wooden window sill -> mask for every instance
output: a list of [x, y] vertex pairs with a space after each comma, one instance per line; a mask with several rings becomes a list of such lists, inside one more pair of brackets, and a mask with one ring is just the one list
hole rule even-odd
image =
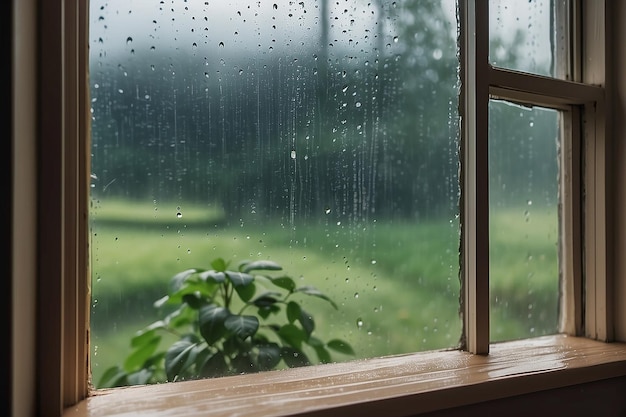
[[97, 390], [87, 399], [65, 410], [63, 417], [138, 416], [245, 416], [328, 415], [329, 411], [338, 411], [341, 416], [404, 416], [487, 401], [626, 375], [626, 343], [604, 343], [582, 338], [557, 335], [491, 345], [491, 355], [480, 356], [458, 351], [437, 351], [396, 356], [214, 379], [102, 390]]

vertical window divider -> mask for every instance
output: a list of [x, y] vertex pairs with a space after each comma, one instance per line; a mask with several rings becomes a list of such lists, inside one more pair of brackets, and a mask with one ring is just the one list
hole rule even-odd
[[610, 221], [607, 206], [607, 178], [610, 167], [607, 154], [610, 150], [608, 139], [610, 135], [610, 115], [605, 104], [607, 87], [607, 63], [611, 57], [607, 57], [605, 43], [611, 30], [607, 27], [606, 4], [602, 1], [587, 1], [581, 3], [581, 26], [582, 36], [585, 41], [581, 46], [582, 51], [581, 68], [582, 82], [588, 85], [601, 86], [605, 88], [595, 101], [585, 104], [584, 111], [583, 151], [584, 199], [583, 205], [584, 239], [584, 310], [585, 336], [602, 341], [612, 341], [614, 336], [613, 321], [613, 291], [610, 266], [611, 260], [606, 250], [610, 246], [611, 232], [606, 225]]
[[489, 354], [489, 225], [488, 120], [489, 86], [489, 5], [487, 0], [470, 0], [458, 2], [461, 19], [461, 65], [462, 89], [461, 93], [462, 145], [461, 175], [463, 188], [462, 205], [462, 274], [464, 329], [464, 349], [475, 354]]
[[560, 308], [559, 315], [559, 331], [572, 335], [581, 335], [583, 331], [582, 284], [582, 270], [581, 211], [582, 191], [579, 186], [581, 179], [581, 143], [582, 111], [580, 106], [572, 106], [570, 110], [562, 113], [559, 161], [560, 168], [559, 183], [559, 237]]

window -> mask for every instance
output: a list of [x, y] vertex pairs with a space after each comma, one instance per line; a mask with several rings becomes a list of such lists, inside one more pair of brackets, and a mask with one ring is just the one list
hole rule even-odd
[[[564, 310], [574, 312], [571, 316], [565, 315], [563, 328], [573, 334], [579, 333], [583, 320], [585, 334], [603, 340], [611, 339], [611, 322], [612, 311], [607, 283], [607, 257], [605, 221], [605, 174], [603, 162], [606, 158], [603, 140], [589, 141], [587, 135], [572, 134], [564, 171], [574, 177], [574, 182], [567, 182], [562, 188], [567, 208], [563, 212], [563, 233], [572, 235], [562, 253], [562, 268], [569, 268], [572, 279], [562, 285], [566, 303]], [[479, 80], [468, 85], [472, 88], [465, 97], [467, 103], [475, 103], [466, 109], [477, 113], [468, 119], [470, 137], [487, 137], [480, 131], [487, 128], [489, 88], [493, 97], [516, 103], [532, 103], [547, 108], [559, 109], [564, 118], [569, 117], [570, 121], [561, 131], [578, 126], [585, 120], [583, 132], [603, 135], [603, 90], [589, 85], [603, 82], [596, 67], [584, 71], [586, 84], [560, 80], [549, 80], [486, 66], [485, 21], [480, 25], [480, 19], [489, 13], [475, 13], [473, 6], [484, 7], [486, 3], [470, 4], [467, 23], [475, 25], [477, 38], [467, 37], [465, 43], [478, 50], [478, 71], [470, 65], [465, 67], [464, 77]], [[467, 345], [470, 351], [484, 354], [489, 344], [489, 337], [482, 319], [488, 311], [488, 284], [483, 278], [490, 246], [477, 231], [488, 225], [488, 207], [476, 198], [477, 191], [488, 190], [487, 160], [486, 143], [478, 141], [478, 149], [469, 146], [464, 148], [465, 174], [463, 186], [467, 193], [465, 214], [471, 217], [463, 242], [464, 254], [464, 265], [468, 275], [465, 279]], [[70, 351], [66, 357], [76, 364], [62, 372], [52, 364], [43, 370], [55, 380], [64, 381], [59, 375], [64, 374], [70, 383], [62, 384], [65, 399], [60, 403], [75, 404], [85, 390], [80, 388], [81, 353]], [[42, 255], [43, 267], [54, 265], [54, 275], [68, 277], [61, 261], [65, 253], [67, 265], [78, 265], [75, 272], [85, 270], [84, 265], [76, 263], [78, 246], [63, 246], [54, 254]], [[75, 337], [76, 329], [55, 325], [62, 314], [50, 315], [50, 330], [41, 336], [50, 340], [59, 339], [53, 335], [65, 332], [69, 346], [83, 346], [84, 337]], [[67, 289], [81, 280], [72, 280], [71, 275], [63, 292], [69, 303], [62, 306], [71, 318], [73, 299]], [[59, 405], [53, 391], [42, 389], [43, 403]], [[580, 191], [575, 185], [579, 181], [585, 184], [585, 198], [581, 204], [585, 211], [579, 209]], [[52, 357], [62, 358], [60, 343], [51, 343]], [[65, 190], [69, 208], [76, 206], [71, 197], [81, 193]], [[81, 217], [60, 211], [56, 219], [67, 217], [68, 221]], [[46, 288], [59, 291], [61, 279], [51, 282]], [[581, 155], [586, 167], [582, 174], [576, 155]], [[64, 235], [49, 222], [52, 236]], [[83, 160], [79, 145], [69, 148], [77, 150], [76, 160]], [[598, 49], [583, 52], [585, 56], [604, 52]], [[583, 246], [585, 258], [581, 265], [577, 265]], [[585, 291], [583, 295], [580, 285], [585, 271]], [[583, 300], [585, 305], [585, 317], [579, 317]], [[591, 11], [587, 16], [592, 18], [597, 10], [587, 4]], [[79, 328], [86, 320], [79, 316], [76, 321]], [[52, 312], [57, 311], [53, 304], [44, 303]], [[481, 77], [486, 77], [491, 87], [486, 86]], [[581, 236], [580, 227], [585, 224], [585, 234]], [[60, 146], [49, 145], [51, 149], [64, 149]], [[601, 65], [603, 58], [591, 62]], [[59, 11], [55, 6], [47, 6], [53, 11]], [[64, 298], [55, 296], [56, 303]], [[59, 176], [49, 181], [61, 181]], [[65, 126], [83, 126], [69, 123]], [[569, 113], [560, 108], [567, 106]], [[465, 57], [471, 63], [474, 58]], [[89, 172], [85, 168], [77, 172]], [[77, 294], [84, 293], [79, 287]], [[59, 62], [59, 57], [50, 62]], [[58, 114], [59, 121], [65, 119]], [[49, 190], [51, 197], [55, 190]], [[474, 262], [478, 258], [484, 262]]]
[[[295, 344], [299, 320], [287, 324], [281, 297], [259, 277], [245, 311], [258, 332], [247, 336], [252, 342], [252, 364], [242, 360], [238, 349], [226, 354], [226, 347], [205, 332], [196, 346], [204, 349], [204, 340], [212, 339], [206, 352], [231, 372], [248, 372], [259, 367], [254, 358], [256, 347], [288, 350], [277, 366], [286, 367], [293, 348], [300, 359], [341, 361], [457, 347], [462, 333], [459, 312], [459, 147], [457, 23], [454, 1], [324, 2], [151, 3], [91, 1], [90, 40], [91, 137], [91, 254], [93, 303], [91, 311], [92, 371], [97, 388], [123, 383], [119, 373], [106, 372], [133, 352], [129, 342], [136, 332], [158, 319], [153, 302], [163, 296], [172, 276], [190, 268], [208, 268], [218, 256], [234, 267], [243, 260], [278, 262], [286, 275], [293, 277], [298, 286], [312, 285], [331, 298], [337, 307], [295, 293], [288, 299], [299, 304], [316, 323], [311, 338]], [[354, 356], [331, 350], [334, 344], [319, 345], [338, 338], [354, 348]], [[143, 364], [125, 365], [123, 372], [135, 376]], [[155, 354], [168, 349], [172, 342], [163, 340]], [[236, 298], [228, 307], [229, 314], [237, 314]]]

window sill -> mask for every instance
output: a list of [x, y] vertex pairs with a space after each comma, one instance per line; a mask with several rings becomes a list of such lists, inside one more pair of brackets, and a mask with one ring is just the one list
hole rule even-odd
[[341, 409], [341, 416], [404, 416], [487, 401], [626, 375], [626, 343], [604, 343], [581, 338], [558, 335], [491, 345], [491, 355], [479, 356], [459, 351], [438, 351], [364, 360], [207, 380], [94, 391], [92, 396], [78, 404], [65, 410], [63, 417], [132, 416], [148, 416], [155, 417], [169, 415], [200, 416], [220, 416], [243, 415], [247, 416], [324, 415], [331, 409]]

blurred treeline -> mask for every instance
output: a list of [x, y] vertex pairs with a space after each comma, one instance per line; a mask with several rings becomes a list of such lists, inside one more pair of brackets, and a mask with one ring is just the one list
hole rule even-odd
[[[178, 199], [220, 206], [232, 221], [252, 214], [274, 218], [315, 217], [331, 210], [355, 221], [383, 217], [418, 218], [436, 215], [450, 216], [458, 212], [459, 132], [458, 96], [460, 85], [456, 26], [439, 1], [421, 0], [353, 2], [349, 7], [323, 0], [308, 9], [310, 25], [292, 24], [291, 29], [278, 33], [279, 28], [303, 13], [304, 3], [280, 2], [264, 13], [274, 19], [258, 20], [252, 31], [271, 35], [242, 38], [251, 7], [222, 17], [212, 14], [188, 16], [194, 34], [170, 38], [160, 37], [157, 28], [142, 43], [136, 38], [124, 37], [126, 44], [114, 51], [93, 41], [91, 62], [93, 195], [143, 199]], [[555, 127], [552, 119], [532, 120], [537, 139], [532, 151], [516, 149], [526, 141], [528, 120], [516, 106], [493, 113], [491, 124], [495, 155], [511, 155], [491, 159], [501, 173], [499, 181], [520, 183], [519, 169], [527, 167], [530, 159], [553, 157]], [[211, 33], [211, 22], [230, 19], [233, 23], [232, 33]], [[549, 167], [533, 179], [555, 184], [556, 172]], [[290, 12], [285, 23], [274, 17], [280, 12]], [[168, 7], [160, 6], [160, 22], [167, 17]], [[508, 60], [523, 59], [512, 53]], [[540, 139], [544, 130], [549, 139]], [[142, 19], [153, 20], [148, 13]]]

